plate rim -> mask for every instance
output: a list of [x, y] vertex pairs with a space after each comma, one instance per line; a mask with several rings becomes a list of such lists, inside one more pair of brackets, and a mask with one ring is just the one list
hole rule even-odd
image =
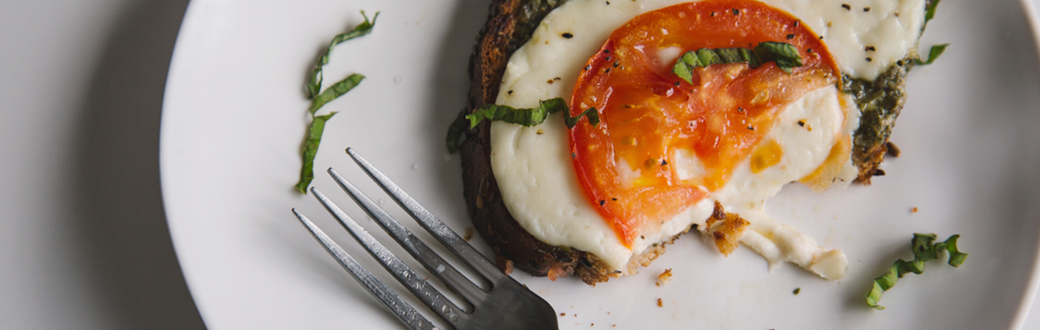
[[[181, 45], [189, 33], [185, 27], [198, 21], [202, 15], [198, 13], [206, 0], [193, 0], [188, 3], [179, 28], [168, 68], [164, 87], [160, 121], [158, 162], [164, 216], [167, 222], [167, 227], [182, 276], [193, 299], [194, 304], [204, 323], [208, 323], [208, 311], [199, 307], [198, 302], [195, 298], [198, 285], [193, 285], [184, 267], [185, 263], [184, 254], [180, 252], [183, 248], [178, 248], [179, 242], [172, 227], [173, 218], [171, 217], [167, 189], [167, 173], [164, 169], [167, 165], [170, 151], [167, 143], [171, 129], [167, 126], [169, 121], [165, 120], [170, 108], [168, 103], [171, 98], [169, 86], [178, 78], [177, 71], [183, 64], [186, 51]], [[1040, 317], [1040, 315], [1028, 315], [1040, 291], [1040, 239], [1037, 239], [1031, 248], [1033, 252], [1032, 271], [1026, 284], [1026, 292], [1020, 302], [1011, 324], [1011, 329], [1022, 329], [1029, 316]], [[1039, 55], [1032, 58], [1036, 63], [1040, 63], [1040, 14], [1030, 0], [1017, 0], [1022, 8], [1022, 13], [1029, 27], [1034, 54]]]

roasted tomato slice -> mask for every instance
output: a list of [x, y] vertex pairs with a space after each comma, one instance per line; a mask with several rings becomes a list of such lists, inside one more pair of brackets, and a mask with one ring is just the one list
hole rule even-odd
[[[641, 14], [613, 32], [602, 48], [588, 61], [576, 84], [570, 103], [572, 117], [592, 106], [598, 110], [601, 123], [595, 127], [583, 121], [571, 131], [570, 139], [574, 166], [585, 193], [626, 245], [630, 246], [641, 225], [656, 226], [723, 186], [731, 176], [735, 166], [749, 157], [752, 150], [769, 130], [783, 106], [818, 88], [837, 83], [838, 70], [821, 39], [791, 15], [756, 1], [738, 0], [706, 0], [673, 6]], [[765, 41], [784, 42], [795, 45], [804, 63], [787, 74], [770, 61], [755, 68], [745, 64], [719, 64], [694, 69], [692, 84], [682, 80], [671, 69], [681, 53], [702, 48], [754, 47]], [[759, 166], [770, 166], [770, 156], [755, 162]]]

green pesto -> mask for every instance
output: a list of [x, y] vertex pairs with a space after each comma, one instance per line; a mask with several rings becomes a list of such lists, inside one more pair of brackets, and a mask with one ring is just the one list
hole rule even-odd
[[[890, 135], [906, 99], [905, 91], [907, 74], [914, 66], [931, 64], [944, 52], [948, 44], [942, 44], [931, 47], [927, 59], [922, 60], [915, 51], [895, 63], [873, 81], [850, 77], [843, 74], [842, 81], [843, 91], [851, 95], [861, 111], [860, 125], [854, 134], [853, 161], [856, 166], [876, 160], [881, 152]], [[926, 0], [925, 5], [926, 16], [922, 29], [922, 33], [930, 20], [934, 18], [936, 8], [941, 0]]]
[[505, 53], [511, 54], [527, 42], [532, 36], [534, 31], [540, 24], [543, 18], [550, 12], [567, 1], [565, 0], [527, 0], [522, 3], [520, 13], [515, 17], [516, 21], [516, 25]]
[[909, 57], [892, 66], [873, 81], [843, 75], [842, 84], [843, 92], [850, 94], [861, 111], [860, 124], [854, 134], [853, 161], [857, 166], [868, 161], [883, 147], [891, 133], [897, 118], [905, 102], [905, 87], [907, 74], [913, 65], [913, 57]]

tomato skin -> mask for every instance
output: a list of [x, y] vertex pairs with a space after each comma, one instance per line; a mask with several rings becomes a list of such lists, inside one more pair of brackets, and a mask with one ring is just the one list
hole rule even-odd
[[[613, 32], [600, 50], [590, 59], [580, 75], [570, 102], [572, 117], [590, 107], [597, 108], [602, 123], [595, 127], [583, 121], [570, 132], [573, 163], [586, 196], [613, 228], [624, 245], [630, 247], [641, 225], [659, 225], [722, 186], [729, 180], [733, 168], [748, 156], [752, 149], [772, 127], [772, 122], [784, 105], [815, 89], [838, 82], [838, 69], [822, 41], [795, 17], [756, 1], [744, 0], [707, 0], [677, 5], [641, 14]], [[804, 63], [787, 74], [770, 62], [753, 69], [746, 64], [722, 64], [694, 69], [692, 84], [682, 80], [671, 71], [676, 57], [687, 51], [703, 48], [753, 47], [763, 41], [787, 42], [797, 47]], [[679, 150], [692, 153], [703, 163], [704, 173], [695, 177], [678, 177], [672, 165]]]

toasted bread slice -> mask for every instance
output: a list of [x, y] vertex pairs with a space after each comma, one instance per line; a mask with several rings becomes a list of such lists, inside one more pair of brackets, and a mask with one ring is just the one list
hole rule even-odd
[[[574, 275], [591, 285], [619, 276], [636, 272], [637, 268], [647, 265], [665, 251], [665, 246], [675, 240], [678, 235], [656, 245], [631, 259], [626, 269], [614, 270], [592, 254], [572, 248], [546, 244], [528, 233], [507, 210], [491, 167], [490, 122], [486, 121], [465, 132], [465, 138], [461, 146], [464, 192], [468, 212], [477, 231], [494, 250], [497, 264], [504, 269], [519, 269], [536, 276], [547, 276], [553, 279]], [[565, 2], [565, 0], [493, 0], [490, 6], [487, 22], [479, 34], [470, 63], [471, 84], [467, 112], [471, 112], [483, 105], [495, 102], [506, 66], [512, 53], [526, 43], [534, 30], [548, 13]], [[854, 137], [853, 160], [859, 171], [858, 181], [868, 185], [885, 155], [889, 135], [904, 101], [905, 75], [912, 67], [916, 52], [911, 52], [908, 58], [884, 73], [876, 81], [844, 80], [842, 86], [845, 92], [852, 94], [863, 111], [861, 124]]]

